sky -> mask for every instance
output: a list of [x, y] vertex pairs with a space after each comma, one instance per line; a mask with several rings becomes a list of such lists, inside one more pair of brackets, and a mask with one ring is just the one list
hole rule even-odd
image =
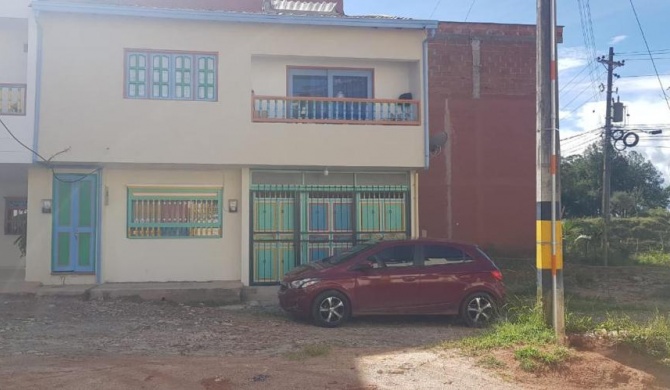
[[[627, 107], [626, 130], [665, 129], [662, 135], [641, 134], [639, 145], [631, 149], [641, 153], [651, 160], [666, 178], [666, 184], [670, 184], [670, 108], [664, 97], [663, 90], [657, 78], [629, 0], [558, 0], [558, 24], [564, 27], [564, 41], [559, 46], [559, 89], [560, 121], [563, 155], [579, 154], [591, 143], [600, 139], [600, 128], [604, 125], [605, 95], [598, 87], [606, 85], [607, 80], [605, 67], [594, 61], [594, 57], [607, 55], [610, 46], [614, 47], [616, 60], [625, 60], [625, 65], [614, 72], [622, 76], [614, 82], [615, 99], [620, 99]], [[345, 0], [345, 12], [350, 15], [379, 14], [448, 21], [472, 22], [513, 23], [532, 24], [536, 23], [536, 0]], [[670, 11], [670, 0], [633, 0], [636, 9], [664, 87], [670, 100], [670, 41], [667, 37]]]

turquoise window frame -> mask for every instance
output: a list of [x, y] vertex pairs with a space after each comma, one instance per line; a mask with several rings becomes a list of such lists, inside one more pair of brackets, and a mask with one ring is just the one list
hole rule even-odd
[[[207, 101], [214, 102], [218, 100], [218, 55], [214, 53], [200, 53], [126, 49], [125, 54], [125, 86], [124, 97], [130, 99], [169, 100], [200, 101]], [[144, 59], [144, 66], [140, 66], [140, 58]], [[140, 88], [144, 88], [144, 94], [139, 93]]]
[[223, 187], [169, 187], [129, 186], [127, 196], [127, 221], [126, 236], [130, 239], [192, 239], [221, 238], [223, 234]]
[[[196, 60], [197, 78], [197, 87], [196, 100], [216, 100], [217, 96], [217, 76], [216, 72], [217, 64], [216, 57], [210, 56], [199, 55], [194, 59]], [[203, 94], [200, 93], [202, 89]], [[211, 94], [209, 93], [211, 89]]]
[[151, 71], [150, 73], [151, 77], [151, 97], [154, 99], [169, 99], [171, 96], [171, 83], [173, 78], [169, 76], [173, 73], [171, 57], [164, 54], [154, 53], [150, 55]]
[[[147, 92], [148, 77], [147, 72], [149, 68], [148, 63], [148, 57], [146, 53], [130, 52], [127, 56], [127, 79], [126, 83], [127, 93], [127, 97], [134, 98], [147, 98]], [[143, 93], [140, 93], [140, 87], [144, 88]], [[143, 65], [141, 65], [141, 60], [145, 61]]]
[[179, 99], [192, 100], [193, 92], [193, 56], [187, 55], [174, 55], [174, 86], [174, 98]]

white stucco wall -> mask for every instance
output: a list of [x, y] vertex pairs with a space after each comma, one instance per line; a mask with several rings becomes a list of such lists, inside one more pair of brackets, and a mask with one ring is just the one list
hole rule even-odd
[[19, 18], [28, 18], [31, 11], [30, 7], [29, 7], [31, 0], [2, 0], [0, 3], [0, 17]]
[[[102, 186], [101, 203], [101, 257], [100, 282], [152, 282], [187, 281], [241, 280], [241, 263], [249, 261], [241, 259], [242, 219], [248, 211], [242, 213], [241, 206], [237, 213], [227, 212], [228, 199], [242, 200], [240, 189], [242, 178], [241, 169], [222, 169], [200, 170], [168, 169], [158, 170], [134, 167], [126, 169], [103, 169], [101, 175]], [[127, 198], [127, 186], [178, 186], [222, 186], [224, 193], [223, 216], [223, 237], [207, 239], [129, 239], [126, 234]], [[40, 214], [41, 199], [51, 199], [52, 180], [50, 171], [34, 167], [30, 173], [29, 224], [29, 249], [27, 259], [26, 280], [52, 284], [95, 283], [95, 277], [90, 275], [51, 275], [51, 214]], [[103, 195], [108, 191], [108, 201]]]
[[[39, 149], [47, 157], [70, 146], [70, 152], [57, 157], [57, 161], [92, 162], [224, 164], [231, 165], [378, 167], [422, 167], [424, 163], [423, 126], [269, 124], [251, 122], [251, 92], [286, 94], [286, 65], [303, 64], [355, 67], [363, 65], [375, 68], [375, 95], [380, 98], [397, 98], [398, 94], [419, 88], [422, 82], [415, 77], [421, 67], [423, 31], [201, 22], [43, 13], [39, 18], [44, 30], [44, 62]], [[218, 102], [124, 99], [124, 52], [125, 48], [214, 52], [218, 54]], [[285, 58], [285, 64], [273, 63], [271, 81], [251, 60], [263, 57]]]
[[[241, 199], [240, 186], [241, 174], [239, 169], [204, 171], [166, 170], [105, 170], [103, 174], [103, 185], [109, 188], [109, 205], [103, 205], [102, 220], [102, 279], [106, 282], [160, 281], [191, 281], [240, 280], [241, 212], [231, 213], [227, 211], [228, 199]], [[223, 237], [207, 239], [130, 239], [126, 237], [127, 185], [193, 185], [222, 186], [224, 193], [223, 228]]]
[[0, 61], [0, 83], [18, 83], [25, 84], [27, 77], [27, 52], [24, 51], [24, 45], [28, 44], [28, 19], [3, 18], [0, 14], [0, 53], [2, 53]]
[[[24, 1], [4, 0], [0, 6], [0, 58], [0, 84], [27, 84], [25, 107], [25, 115], [2, 115], [3, 121], [20, 141], [27, 145], [32, 146], [33, 142], [34, 94], [35, 62], [35, 54], [34, 35], [29, 30], [30, 26], [34, 26], [34, 19], [28, 18], [29, 13], [25, 11], [25, 15], [18, 11], [22, 6], [28, 9], [27, 5]], [[0, 128], [0, 163], [27, 163], [31, 161], [32, 157], [31, 153], [22, 147], [6, 133], [4, 128]], [[25, 51], [24, 45], [28, 45], [28, 52]], [[26, 18], [19, 18], [21, 14]]]

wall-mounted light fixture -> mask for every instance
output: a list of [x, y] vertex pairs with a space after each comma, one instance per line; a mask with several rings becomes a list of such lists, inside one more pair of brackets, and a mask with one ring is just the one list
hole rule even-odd
[[236, 213], [238, 210], [238, 201], [235, 199], [230, 199], [228, 202], [228, 208], [229, 212], [234, 213]]

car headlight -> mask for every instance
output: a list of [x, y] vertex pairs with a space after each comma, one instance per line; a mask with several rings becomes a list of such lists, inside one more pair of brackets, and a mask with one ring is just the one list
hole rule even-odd
[[304, 279], [296, 280], [290, 283], [290, 287], [295, 289], [308, 287], [317, 283], [321, 280], [320, 279], [312, 278], [308, 278]]

